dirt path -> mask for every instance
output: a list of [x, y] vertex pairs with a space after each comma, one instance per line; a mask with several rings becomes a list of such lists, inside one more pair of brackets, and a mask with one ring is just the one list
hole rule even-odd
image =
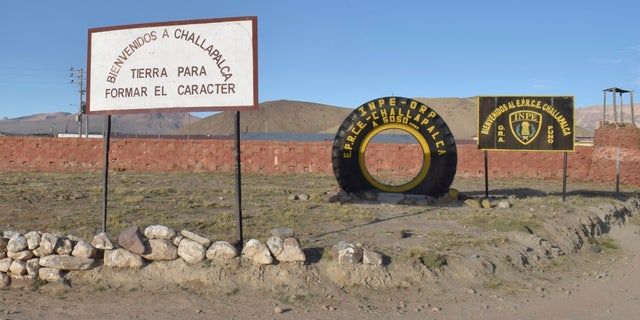
[[640, 312], [640, 270], [640, 245], [639, 226], [629, 224], [625, 227], [612, 229], [609, 235], [621, 246], [622, 254], [620, 258], [602, 262], [599, 269], [584, 273], [577, 278], [570, 277], [559, 279], [554, 288], [522, 301], [510, 301], [501, 307], [490, 308], [484, 311], [479, 310], [477, 319], [494, 319], [501, 317], [508, 319], [637, 319]]

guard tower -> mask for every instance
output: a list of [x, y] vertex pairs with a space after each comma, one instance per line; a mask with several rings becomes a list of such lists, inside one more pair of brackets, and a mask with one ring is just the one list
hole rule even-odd
[[[604, 99], [603, 104], [603, 118], [601, 126], [604, 127], [611, 125], [615, 126], [615, 127], [624, 125], [623, 106], [623, 94], [627, 93], [629, 97], [630, 113], [631, 117], [630, 122], [631, 126], [635, 127], [635, 121], [633, 99], [633, 91], [622, 89], [615, 87], [611, 87], [613, 88], [604, 89], [603, 92]], [[613, 122], [607, 123], [606, 119], [607, 111], [607, 93], [611, 92], [613, 99]], [[617, 105], [616, 94], [619, 94], [620, 98], [620, 109], [618, 113]]]

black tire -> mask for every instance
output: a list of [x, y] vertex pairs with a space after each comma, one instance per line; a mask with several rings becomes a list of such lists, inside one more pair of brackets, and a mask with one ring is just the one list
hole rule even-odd
[[[337, 131], [332, 148], [332, 163], [335, 176], [340, 187], [345, 191], [355, 193], [375, 189], [385, 192], [391, 192], [440, 196], [448, 191], [455, 176], [457, 164], [457, 152], [454, 138], [450, 130], [442, 118], [434, 111], [426, 105], [415, 100], [399, 97], [383, 97], [368, 102], [355, 109], [345, 120]], [[364, 157], [367, 145], [376, 134], [387, 129], [400, 129], [409, 133], [417, 140], [421, 147], [424, 155], [422, 167], [417, 175], [409, 181], [401, 185], [389, 185], [375, 180], [368, 171], [364, 163]]]

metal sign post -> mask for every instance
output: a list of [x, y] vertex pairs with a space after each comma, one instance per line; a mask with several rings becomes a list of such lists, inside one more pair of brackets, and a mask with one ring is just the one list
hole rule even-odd
[[101, 231], [106, 232], [107, 209], [108, 189], [109, 156], [110, 141], [111, 129], [111, 115], [105, 115], [104, 132], [104, 154], [103, 177], [103, 182], [102, 205], [102, 218]]
[[562, 199], [563, 203], [566, 202], [566, 194], [567, 178], [568, 154], [567, 152], [564, 152], [563, 169], [563, 180]]
[[235, 115], [235, 168], [236, 200], [236, 247], [241, 250], [243, 246], [243, 235], [242, 220], [241, 197], [241, 161], [240, 152], [241, 154], [240, 145], [240, 112], [236, 110]]
[[489, 196], [489, 187], [488, 168], [488, 151], [486, 150], [484, 150], [484, 161], [485, 181], [485, 198], [488, 198]]

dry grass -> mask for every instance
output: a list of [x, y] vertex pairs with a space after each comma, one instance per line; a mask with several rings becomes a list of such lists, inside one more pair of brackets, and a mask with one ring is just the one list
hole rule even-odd
[[[110, 234], [117, 234], [129, 226], [136, 225], [142, 228], [152, 224], [161, 224], [180, 229], [188, 229], [212, 238], [226, 240], [235, 237], [237, 212], [234, 175], [197, 173], [165, 173], [159, 174], [116, 172], [109, 175], [107, 229]], [[3, 191], [0, 195], [2, 214], [0, 218], [0, 228], [6, 230], [24, 231], [35, 230], [65, 234], [74, 234], [84, 238], [91, 237], [101, 230], [102, 212], [102, 177], [100, 172], [84, 173], [0, 173], [0, 186]], [[319, 210], [323, 193], [336, 186], [330, 176], [304, 176], [302, 180], [286, 176], [262, 176], [254, 175], [242, 177], [242, 210], [245, 233], [252, 237], [266, 236], [269, 230], [276, 226], [312, 226], [322, 219], [337, 223], [366, 219], [366, 213], [349, 214], [339, 207], [329, 216]], [[289, 200], [288, 196], [293, 193], [307, 193], [313, 198], [305, 202]]]
[[[544, 196], [540, 190], [548, 190], [548, 185], [533, 189], [521, 190], [515, 181], [505, 182], [506, 188], [501, 191], [516, 193], [518, 207], [506, 210], [478, 210], [467, 207], [407, 206], [380, 204], [345, 204], [324, 202], [322, 198], [327, 192], [338, 188], [333, 176], [319, 175], [243, 175], [242, 180], [242, 218], [244, 240], [252, 238], [266, 240], [274, 227], [292, 227], [305, 248], [326, 248], [340, 241], [362, 242], [378, 246], [389, 246], [385, 251], [400, 253], [396, 246], [398, 233], [404, 230], [410, 235], [404, 248], [419, 247], [428, 244], [431, 250], [465, 246], [480, 247], [505, 242], [504, 234], [513, 231], [536, 232], [540, 224], [557, 210], [574, 211], [577, 203], [591, 206], [593, 202], [614, 201], [610, 193], [576, 191], [569, 196], [568, 205], [558, 201], [558, 195]], [[112, 237], [131, 226], [144, 227], [155, 224], [162, 224], [179, 230], [186, 229], [215, 240], [235, 240], [237, 235], [237, 211], [234, 174], [212, 173], [152, 173], [114, 172], [109, 175], [107, 230]], [[24, 232], [34, 230], [65, 235], [72, 234], [89, 240], [101, 230], [102, 214], [102, 172], [66, 173], [28, 173], [2, 172], [0, 178], [0, 229]], [[464, 193], [476, 195], [482, 191], [482, 180], [457, 180], [454, 186]], [[310, 200], [292, 200], [290, 195], [309, 194]], [[529, 199], [528, 194], [538, 195]]]

